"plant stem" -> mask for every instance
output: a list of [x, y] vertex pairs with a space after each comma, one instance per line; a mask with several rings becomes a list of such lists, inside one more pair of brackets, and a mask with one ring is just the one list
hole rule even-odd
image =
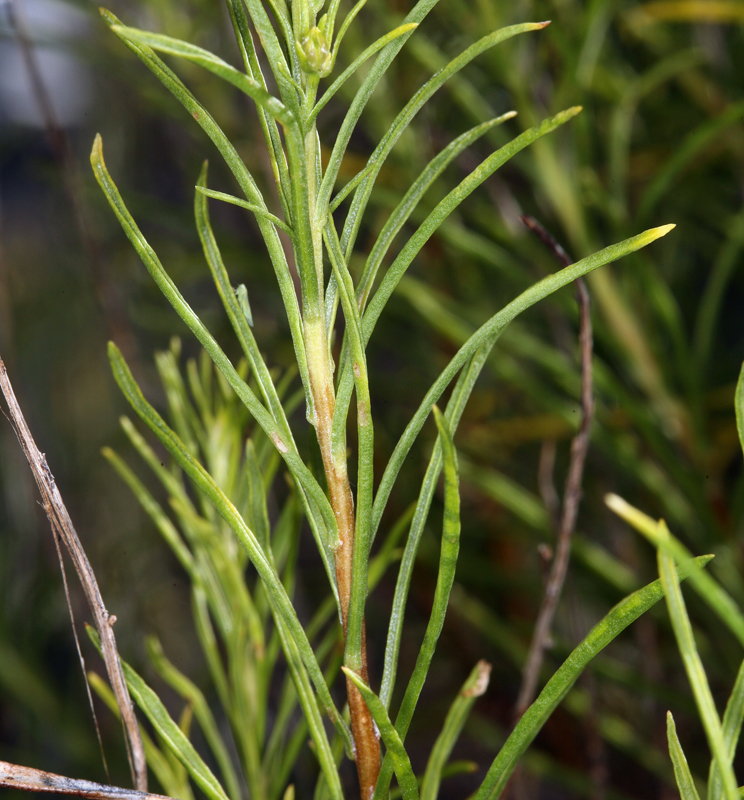
[[[305, 341], [310, 379], [314, 402], [316, 431], [328, 486], [329, 498], [338, 526], [338, 539], [334, 546], [336, 573], [343, 629], [345, 639], [350, 604], [355, 523], [354, 502], [348, 476], [346, 453], [334, 452], [332, 441], [332, 424], [335, 407], [335, 393], [324, 317], [322, 313], [312, 319], [305, 319]], [[361, 693], [348, 676], [347, 689], [352, 733], [355, 747], [355, 756], [362, 800], [366, 800], [373, 795], [380, 767], [380, 746], [372, 717]], [[357, 674], [368, 684], [366, 636], [362, 628], [361, 667]]]

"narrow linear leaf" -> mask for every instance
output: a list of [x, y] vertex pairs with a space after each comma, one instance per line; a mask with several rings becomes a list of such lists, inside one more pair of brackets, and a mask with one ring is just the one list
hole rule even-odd
[[357, 286], [357, 299], [362, 310], [376, 277], [378, 270], [394, 239], [431, 185], [454, 160], [468, 147], [493, 128], [516, 116], [516, 112], [511, 111], [471, 129], [454, 140], [430, 161], [408, 190], [403, 198], [390, 215], [374, 243]]
[[289, 235], [292, 236], [292, 230], [287, 224], [265, 209], [229, 194], [208, 189], [198, 184], [195, 188], [199, 192], [213, 199], [217, 199], [230, 204], [238, 206], [250, 211], [255, 214], [264, 218]]
[[[566, 695], [589, 662], [627, 627], [662, 598], [664, 593], [659, 579], [630, 595], [614, 607], [591, 631], [571, 654], [548, 682], [538, 697], [522, 717], [494, 760], [482, 784], [471, 800], [496, 800], [501, 794], [518, 761], [552, 713]], [[702, 556], [678, 566], [678, 574], [682, 580], [702, 568], [711, 560], [711, 556]]]
[[[723, 736], [730, 763], [732, 764], [744, 719], [744, 662], [742, 662], [738, 672], [735, 684], [727, 704], [722, 723]], [[707, 800], [720, 800], [722, 793], [721, 775], [716, 761], [712, 759], [710, 767]]]
[[[179, 726], [171, 717], [159, 697], [127, 663], [122, 661], [123, 672], [129, 689], [137, 704], [149, 719], [163, 741], [183, 765], [194, 781], [210, 800], [229, 800], [218, 780], [204, 762]], [[89, 635], [96, 648], [100, 649], [100, 640], [92, 627], [86, 626]]]
[[667, 735], [670, 755], [673, 765], [676, 783], [680, 793], [681, 800], [699, 800], [699, 796], [683, 750], [676, 731], [676, 727], [674, 721], [671, 711], [667, 711]]
[[443, 455], [444, 473], [444, 513], [439, 567], [431, 613], [419, 654], [396, 720], [396, 730], [405, 738], [439, 638], [443, 627], [457, 565], [461, 527], [460, 516], [459, 474], [456, 453], [450, 429], [440, 410], [434, 405], [433, 411]]
[[225, 781], [229, 797], [233, 800], [241, 800], [241, 792], [237, 777], [228, 750], [219, 732], [215, 719], [201, 690], [166, 658], [159, 640], [150, 635], [147, 640], [148, 654], [153, 665], [161, 677], [188, 703], [193, 707], [194, 715], [219, 766]]
[[[286, 218], [290, 218], [287, 201], [290, 191], [288, 170], [285, 155], [276, 121], [265, 111], [258, 106], [259, 121], [267, 148], [280, 201]], [[266, 82], [257, 55], [252, 33], [243, 0], [226, 0], [226, 3], [246, 74], [259, 82], [266, 89]]]
[[114, 25], [111, 30], [124, 40], [143, 45], [157, 51], [184, 58], [201, 66], [241, 90], [272, 116], [284, 125], [291, 125], [294, 121], [293, 115], [280, 100], [273, 96], [257, 81], [236, 69], [214, 54], [199, 47], [166, 35], [157, 34], [121, 25]]
[[[436, 442], [420, 490], [399, 570], [388, 632], [380, 697], [388, 708], [395, 682], [403, 631], [406, 604], [417, 553], [442, 466], [443, 460], [441, 442]], [[447, 406], [445, 414], [450, 431], [456, 430], [468, 399], [491, 348], [483, 346], [470, 360], [459, 376]], [[375, 517], [373, 521], [375, 531], [380, 521]]]
[[[442, 630], [456, 571], [461, 527], [460, 518], [460, 502], [457, 457], [449, 426], [439, 409], [434, 405], [433, 412], [438, 431], [444, 466], [444, 514], [439, 566], [431, 613], [413, 671], [396, 718], [395, 728], [401, 740], [405, 739]], [[374, 797], [383, 797], [387, 791], [391, 775], [390, 761], [386, 755]], [[385, 709], [394, 681], [395, 665], [391, 667], [388, 648], [386, 652], [386, 669], [384, 678], [387, 695], [379, 701]], [[394, 629], [399, 629], [402, 621], [392, 613], [388, 643]]]
[[364, 6], [368, 0], [358, 0], [346, 16], [340, 28], [333, 47], [333, 55], [330, 70], [332, 70], [336, 60], [340, 46], [345, 36], [353, 21]]
[[461, 688], [447, 715], [441, 732], [435, 743], [428, 761], [421, 786], [421, 800], [436, 800], [438, 794], [442, 776], [447, 761], [467, 719], [475, 700], [486, 692], [492, 666], [484, 661], [479, 661]]
[[408, 754], [381, 701], [359, 676], [354, 672], [346, 667], [342, 667], [343, 672], [358, 688], [371, 713], [387, 751], [386, 759], [390, 759], [401, 789], [403, 800], [418, 800], [419, 796], [418, 787]]
[[486, 322], [462, 346], [428, 391], [400, 439], [386, 467], [375, 498], [373, 513], [373, 527], [377, 528], [394, 482], [403, 462], [432, 408], [455, 376], [483, 346], [484, 352], [480, 355], [483, 359], [512, 320], [527, 309], [572, 281], [647, 245], [668, 233], [675, 225], [665, 225], [645, 232], [604, 249], [534, 284]]
[[[723, 796], [728, 800], [738, 800], [738, 790], [732, 766], [724, 740], [720, 721], [703, 665], [698, 653], [690, 621], [688, 617], [677, 574], [674, 558], [659, 548], [657, 556], [662, 586], [664, 591], [668, 610], [677, 643], [693, 693], [701, 720], [703, 724], [711, 751], [721, 774]], [[669, 535], [665, 523], [661, 520], [658, 524], [661, 536], [665, 538]]]
[[[648, 539], [653, 546], [673, 556], [678, 563], [691, 557], [691, 553], [677, 538], [670, 534], [666, 528], [660, 530], [658, 522], [644, 514], [616, 495], [608, 494], [605, 499], [606, 505]], [[740, 644], [744, 647], [744, 614], [733, 599], [708, 573], [703, 575], [693, 574], [690, 580], [693, 587], [735, 635]]]
[[103, 161], [102, 140], [99, 134], [95, 140], [91, 156], [91, 161], [96, 179], [103, 190], [124, 231], [159, 288], [208, 353], [217, 367], [281, 454], [293, 475], [313, 499], [322, 513], [327, 527], [331, 532], [336, 530], [335, 518], [325, 495], [310, 471], [300, 457], [293, 442], [285, 435], [282, 427], [278, 424], [237, 372], [223, 351], [183, 297], [163, 267], [156, 254], [142, 234], [128, 210]]
[[[281, 44], [264, 6], [262, 0], [245, 0], [245, 5], [258, 35], [268, 62], [280, 91], [281, 96], [285, 103], [291, 102], [295, 97], [295, 88], [291, 73]], [[294, 52], [291, 29], [287, 15], [280, 12], [277, 17], [285, 37], [288, 50], [292, 58]], [[298, 66], [296, 70], [299, 75]]]
[[740, 445], [744, 451], [744, 364], [743, 362], [737, 383], [735, 397], [735, 408], [737, 429], [739, 437]]
[[320, 668], [291, 602], [277, 573], [261, 549], [259, 543], [235, 507], [214, 482], [203, 466], [190, 455], [176, 435], [143, 396], [121, 354], [114, 344], [109, 343], [109, 356], [116, 381], [127, 399], [140, 417], [156, 435], [171, 455], [228, 524], [244, 547], [263, 582], [275, 614], [283, 619], [298, 649], [324, 709], [351, 749], [351, 736], [334, 704]]

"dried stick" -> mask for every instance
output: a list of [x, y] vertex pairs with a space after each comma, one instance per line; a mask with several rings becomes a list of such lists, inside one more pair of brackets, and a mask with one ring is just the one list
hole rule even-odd
[[0, 357], [0, 387], [8, 405], [11, 421], [40, 491], [43, 507], [52, 526], [54, 536], [62, 539], [70, 555], [84, 590], [101, 642], [102, 652], [110, 682], [120, 710], [135, 787], [142, 792], [147, 792], [147, 774], [144, 750], [132, 703], [123, 674], [112, 627], [117, 618], [109, 614], [104, 605], [94, 572], [84, 552], [45, 457], [39, 450], [32, 436], [16, 398], [4, 364]]
[[[580, 330], [579, 337], [581, 356], [582, 388], [581, 394], [582, 418], [579, 430], [572, 442], [570, 460], [557, 536], [556, 550], [530, 646], [515, 710], [515, 716], [518, 720], [531, 703], [534, 697], [545, 651], [550, 639], [550, 632], [568, 568], [572, 535], [575, 527], [582, 492], [581, 488], [584, 466], [588, 449], [590, 428], [594, 412], [594, 402], [592, 382], [592, 333], [589, 295], [585, 282], [579, 278], [576, 282], [580, 316]], [[522, 221], [544, 241], [564, 266], [570, 265], [571, 260], [563, 249], [537, 221], [530, 217], [523, 217]]]
[[0, 786], [27, 791], [56, 793], [73, 795], [90, 798], [94, 800], [171, 800], [165, 796], [100, 784], [85, 780], [74, 779], [36, 769], [18, 766], [0, 760]]

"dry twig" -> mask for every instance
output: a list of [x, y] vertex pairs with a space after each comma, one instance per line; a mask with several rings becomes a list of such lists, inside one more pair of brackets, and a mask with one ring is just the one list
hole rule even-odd
[[101, 642], [102, 652], [110, 682], [118, 704], [123, 722], [135, 787], [142, 792], [147, 792], [147, 774], [144, 750], [132, 703], [123, 674], [112, 627], [117, 618], [109, 614], [104, 605], [94, 572], [84, 552], [45, 457], [39, 450], [32, 436], [16, 398], [4, 364], [0, 357], [0, 388], [5, 397], [14, 429], [30, 466], [42, 497], [42, 504], [52, 526], [54, 536], [62, 539], [70, 555], [84, 590]]
[[[576, 282], [580, 316], [580, 328], [579, 339], [581, 355], [582, 387], [581, 399], [582, 409], [582, 421], [578, 432], [572, 441], [570, 460], [557, 535], [556, 549], [543, 600], [538, 616], [524, 669], [522, 682], [516, 705], [515, 716], [518, 720], [533, 700], [546, 648], [550, 640], [550, 631], [564, 583], [568, 566], [572, 535], [574, 530], [582, 492], [581, 488], [584, 466], [588, 449], [590, 428], [594, 412], [594, 402], [592, 382], [592, 333], [589, 295], [585, 282], [579, 278]], [[549, 247], [565, 267], [573, 263], [564, 250], [546, 230], [532, 217], [522, 217], [523, 221]]]
[[26, 791], [58, 793], [90, 798], [94, 800], [171, 800], [165, 796], [101, 784], [85, 780], [74, 779], [36, 769], [23, 767], [0, 761], [0, 785]]

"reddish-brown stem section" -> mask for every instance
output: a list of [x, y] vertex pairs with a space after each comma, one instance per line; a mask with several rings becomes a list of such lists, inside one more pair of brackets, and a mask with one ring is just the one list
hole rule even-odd
[[[337, 523], [340, 543], [335, 552], [336, 573], [344, 636], [346, 632], [351, 593], [352, 564], [355, 526], [354, 505], [345, 458], [338, 460], [334, 457], [331, 439], [331, 427], [335, 405], [335, 396], [329, 372], [321, 372], [320, 378], [311, 370], [311, 376], [316, 416], [316, 429], [327, 481], [330, 501]], [[380, 768], [380, 746], [374, 723], [368, 708], [356, 686], [347, 677], [347, 690], [352, 734], [355, 747], [355, 756], [362, 800], [368, 800], [374, 792]], [[363, 628], [361, 649], [362, 661], [360, 677], [368, 684], [366, 648], [366, 636]]]

